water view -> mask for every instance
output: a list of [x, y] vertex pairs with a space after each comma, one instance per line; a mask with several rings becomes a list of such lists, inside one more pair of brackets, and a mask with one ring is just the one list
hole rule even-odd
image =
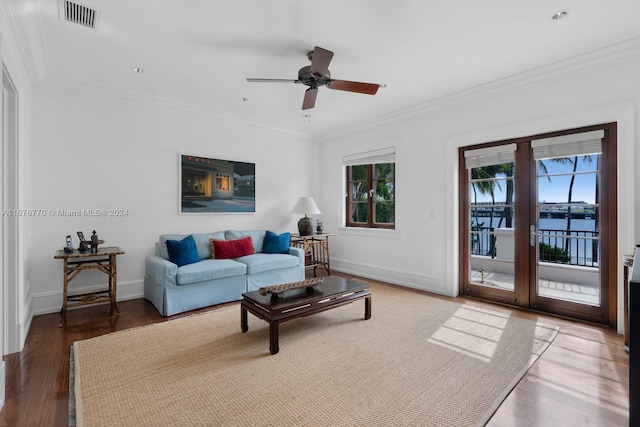
[[[558, 254], [556, 258], [552, 256], [544, 261], [594, 267], [598, 267], [598, 244], [596, 228], [596, 220], [592, 218], [587, 219], [572, 217], [569, 232], [567, 230], [569, 224], [567, 218], [548, 218], [543, 213], [538, 222], [539, 242], [548, 246], [552, 252]], [[496, 236], [493, 231], [498, 228], [505, 228], [505, 219], [496, 214], [493, 218], [485, 216], [472, 216], [472, 254], [490, 256], [494, 253]], [[516, 226], [515, 219], [512, 219], [512, 227]], [[564, 254], [569, 258], [563, 258]]]

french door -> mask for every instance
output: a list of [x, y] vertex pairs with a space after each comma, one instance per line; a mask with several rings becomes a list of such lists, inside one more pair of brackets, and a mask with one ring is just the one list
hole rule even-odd
[[616, 124], [612, 123], [461, 148], [459, 152], [460, 172], [460, 289], [462, 294], [503, 303], [615, 326], [616, 316], [616, 234]]

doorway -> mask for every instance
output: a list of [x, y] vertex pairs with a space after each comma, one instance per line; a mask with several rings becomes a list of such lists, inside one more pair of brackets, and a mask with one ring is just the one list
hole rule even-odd
[[0, 86], [1, 90], [0, 105], [0, 160], [2, 167], [2, 172], [0, 176], [0, 207], [3, 213], [0, 224], [0, 346], [2, 361], [0, 365], [0, 386], [4, 387], [4, 355], [19, 351], [18, 289], [18, 255], [19, 251], [18, 218], [18, 185], [17, 181], [18, 171], [18, 93], [4, 65], [2, 63]]
[[616, 123], [606, 124], [459, 148], [460, 174], [460, 288], [462, 294], [503, 303], [614, 326], [616, 321], [616, 275], [617, 227], [615, 219], [617, 206], [616, 187]]

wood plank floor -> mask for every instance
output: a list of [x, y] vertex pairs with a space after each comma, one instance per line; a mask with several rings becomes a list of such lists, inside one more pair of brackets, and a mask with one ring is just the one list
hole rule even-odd
[[[560, 332], [554, 342], [519, 383], [490, 420], [487, 426], [628, 426], [628, 356], [623, 347], [623, 339], [612, 330], [564, 320], [527, 311], [503, 308], [518, 316], [561, 327]], [[66, 327], [58, 328], [59, 314], [50, 314], [34, 317], [23, 351], [6, 356], [6, 403], [0, 414], [0, 426], [66, 426], [68, 422], [69, 351], [72, 342], [121, 330], [169, 320], [216, 308], [209, 308], [163, 319], [148, 301], [139, 299], [117, 303], [121, 315], [108, 319], [109, 310], [107, 305], [88, 307], [70, 311]], [[458, 297], [457, 302], [488, 306], [484, 302]]]

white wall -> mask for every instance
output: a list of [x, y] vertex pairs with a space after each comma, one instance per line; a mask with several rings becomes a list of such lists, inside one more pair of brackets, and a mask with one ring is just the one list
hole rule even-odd
[[[619, 121], [618, 140], [619, 255], [630, 252], [636, 242], [640, 243], [640, 219], [636, 215], [640, 196], [633, 183], [640, 178], [640, 150], [635, 149], [638, 133], [640, 90], [637, 80], [640, 70], [639, 48], [635, 44], [629, 48], [629, 58], [617, 51], [570, 62], [571, 71], [565, 71], [558, 66], [448, 97], [401, 116], [378, 120], [380, 124], [355, 128], [329, 136], [323, 145], [321, 174], [325, 176], [321, 204], [331, 207], [323, 221], [338, 231], [332, 247], [332, 268], [452, 296], [458, 294], [458, 257], [457, 148], [461, 146], [517, 137], [599, 123]], [[396, 150], [396, 231], [342, 229], [344, 214], [342, 207], [343, 177], [340, 157], [370, 147], [380, 147], [395, 144]], [[622, 294], [620, 290], [618, 323], [621, 327]], [[620, 265], [619, 280], [621, 287], [622, 271]]]
[[[4, 3], [0, 8], [0, 63], [4, 65], [18, 93], [18, 144], [12, 170], [2, 170], [5, 179], [0, 179], [0, 185], [5, 191], [8, 186], [16, 189], [18, 206], [28, 205], [30, 199], [28, 172], [30, 168], [31, 108], [31, 86], [28, 69], [29, 65], [24, 62], [18, 47], [18, 43], [11, 30], [13, 22], [9, 19]], [[31, 320], [28, 309], [30, 290], [27, 268], [24, 267], [28, 261], [29, 220], [25, 218], [17, 218], [17, 241], [5, 241], [6, 235], [1, 236], [7, 248], [15, 251], [17, 262], [13, 276], [17, 279], [8, 283], [0, 282], [0, 318], [0, 356], [18, 351], [22, 348]], [[4, 388], [5, 368], [3, 360], [0, 364], [0, 408], [4, 402]], [[3, 277], [7, 277], [6, 271], [2, 271]]]
[[[32, 231], [30, 273], [33, 292], [33, 313], [37, 314], [59, 310], [62, 300], [62, 261], [53, 259], [55, 250], [62, 249], [66, 235], [72, 235], [77, 246], [76, 230], [88, 235], [95, 229], [106, 245], [120, 246], [127, 253], [118, 258], [118, 295], [120, 299], [141, 297], [143, 293], [144, 257], [154, 252], [154, 244], [160, 234], [207, 232], [229, 229], [271, 228], [280, 232], [296, 230], [297, 217], [289, 212], [300, 195], [312, 195], [317, 182], [307, 170], [315, 151], [310, 142], [299, 136], [220, 120], [212, 116], [73, 91], [65, 88], [41, 87], [34, 91], [32, 182], [32, 208], [45, 209], [50, 214], [33, 220]], [[256, 214], [179, 214], [179, 154], [192, 154], [206, 157], [256, 163]], [[70, 217], [52, 213], [60, 209], [76, 210], [87, 209], [126, 209], [129, 213], [123, 217], [91, 216]], [[92, 271], [83, 273], [71, 284], [85, 288], [106, 283], [106, 275]]]

